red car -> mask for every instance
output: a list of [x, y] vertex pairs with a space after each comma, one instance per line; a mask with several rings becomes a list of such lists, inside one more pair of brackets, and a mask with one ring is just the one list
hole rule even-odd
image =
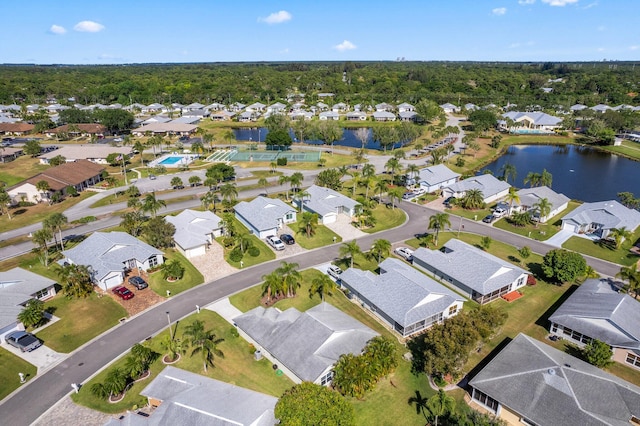
[[126, 300], [130, 299], [134, 297], [134, 292], [133, 294], [130, 290], [123, 286], [119, 286], [112, 289], [113, 293], [117, 295], [124, 300]]

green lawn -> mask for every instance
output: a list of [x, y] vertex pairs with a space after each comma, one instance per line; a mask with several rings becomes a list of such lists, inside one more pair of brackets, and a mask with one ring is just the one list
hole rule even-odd
[[[253, 257], [246, 252], [241, 261], [243, 262], [242, 267], [245, 268], [275, 259], [275, 254], [273, 250], [264, 242], [254, 235], [250, 235], [250, 239], [253, 246], [258, 248], [260, 252], [259, 256]], [[236, 268], [241, 268], [240, 262], [235, 262], [229, 259], [229, 254], [231, 250], [225, 248], [225, 252], [224, 256], [226, 261], [231, 265]]]
[[523, 227], [514, 226], [509, 222], [507, 218], [503, 218], [495, 222], [493, 226], [513, 233], [531, 238], [540, 241], [547, 240], [561, 230], [562, 223], [561, 218], [569, 213], [579, 206], [581, 204], [571, 200], [567, 208], [554, 217], [551, 221], [537, 226], [534, 224], [527, 225]]
[[629, 250], [640, 238], [640, 226], [634, 234], [632, 238], [626, 240], [622, 243], [620, 248], [616, 249], [613, 246], [600, 244], [599, 242], [576, 236], [572, 237], [563, 244], [562, 247], [571, 250], [587, 255], [625, 266], [630, 266], [639, 260], [638, 256], [631, 253]]
[[[470, 220], [480, 221], [486, 216], [492, 213], [491, 208], [488, 207], [484, 209], [470, 210], [465, 209], [456, 206], [456, 207], [445, 209], [445, 213], [446, 212], [452, 215], [459, 216], [463, 217]], [[452, 227], [454, 221], [450, 219], [452, 223]]]
[[43, 329], [37, 335], [46, 345], [57, 352], [68, 353], [119, 323], [119, 319], [127, 316], [125, 309], [110, 297], [98, 297], [97, 292], [86, 298], [74, 299], [66, 298], [63, 294], [59, 294], [45, 303], [45, 308], [53, 310], [53, 314], [61, 320]]
[[384, 204], [378, 204], [373, 211], [373, 214], [376, 220], [375, 226], [362, 230], [363, 232], [370, 233], [374, 233], [400, 226], [408, 219], [405, 213], [401, 208], [397, 207], [394, 209], [386, 207]]
[[3, 385], [0, 388], [0, 401], [20, 386], [20, 379], [18, 373], [23, 372], [27, 381], [35, 377], [37, 373], [37, 368], [31, 364], [25, 361], [21, 358], [13, 354], [4, 348], [0, 348], [0, 381]]
[[175, 282], [169, 282], [163, 278], [161, 269], [149, 275], [149, 283], [152, 290], [162, 297], [167, 297], [167, 289], [174, 296], [184, 291], [203, 283], [204, 279], [203, 275], [181, 254], [174, 249], [167, 249], [165, 252], [165, 262], [176, 259], [184, 266], [185, 270], [183, 278]]
[[[194, 314], [178, 323], [174, 331], [177, 338], [182, 339], [183, 331], [187, 325], [198, 319], [205, 322], [205, 328], [213, 331], [217, 337], [225, 340], [217, 346], [224, 354], [223, 358], [215, 357], [215, 368], [209, 368], [207, 374], [204, 373], [201, 359], [198, 355], [191, 357], [191, 351], [188, 347], [186, 353], [173, 366], [239, 386], [251, 389], [278, 397], [294, 384], [284, 375], [277, 377], [268, 360], [255, 361], [249, 344], [240, 337], [233, 336], [232, 331], [233, 327], [217, 314], [207, 310], [203, 310], [198, 314]], [[169, 332], [165, 330], [145, 344], [162, 355], [151, 366], [152, 377], [134, 384], [121, 402], [113, 404], [92, 395], [90, 389], [92, 384], [101, 382], [107, 374], [111, 367], [100, 373], [82, 387], [79, 393], [72, 395], [72, 399], [79, 404], [107, 413], [119, 413], [138, 405], [146, 404], [146, 398], [138, 395], [165, 366], [161, 361], [163, 353], [159, 342]], [[124, 364], [121, 358], [113, 365], [117, 366]]]
[[300, 231], [298, 223], [291, 223], [287, 225], [295, 232], [294, 237], [297, 243], [302, 247], [306, 249], [312, 249], [332, 244], [335, 242], [341, 242], [342, 238], [337, 234], [327, 227], [323, 225], [318, 225], [315, 234], [308, 238], [304, 230]]
[[15, 160], [7, 163], [0, 163], [0, 181], [5, 183], [5, 186], [8, 187], [18, 183], [39, 173], [51, 167], [47, 165], [40, 164], [39, 159], [27, 155], [23, 155]]

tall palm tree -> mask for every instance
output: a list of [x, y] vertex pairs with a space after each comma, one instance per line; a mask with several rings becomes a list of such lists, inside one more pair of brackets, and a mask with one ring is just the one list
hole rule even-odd
[[350, 267], [353, 268], [354, 261], [354, 257], [362, 252], [360, 248], [355, 240], [342, 244], [339, 251], [341, 256], [345, 257], [350, 259]]
[[378, 195], [378, 203], [379, 205], [382, 201], [382, 195], [387, 192], [389, 188], [387, 182], [383, 179], [378, 179], [375, 184], [375, 191]]
[[409, 179], [416, 179], [420, 172], [420, 167], [416, 164], [409, 164], [406, 169], [406, 173]]
[[478, 209], [483, 207], [485, 203], [484, 202], [484, 196], [481, 190], [477, 189], [471, 189], [466, 191], [465, 195], [460, 199], [460, 204], [463, 208], [468, 209]]
[[398, 172], [402, 169], [402, 166], [398, 158], [392, 157], [385, 164], [385, 170], [386, 170], [391, 173], [392, 177], [392, 183], [395, 184], [395, 177]]
[[394, 210], [397, 202], [402, 199], [403, 193], [404, 195], [404, 191], [403, 187], [393, 187], [388, 190], [388, 195], [392, 203], [392, 210]]
[[225, 200], [226, 200], [230, 202], [236, 200], [238, 195], [238, 191], [234, 183], [226, 183], [220, 187], [219, 191], [224, 201]]
[[314, 294], [318, 294], [321, 298], [323, 303], [325, 294], [331, 296], [333, 291], [336, 287], [336, 284], [328, 275], [322, 274], [312, 280], [312, 283], [309, 289], [309, 296], [313, 297]]
[[49, 183], [45, 180], [41, 180], [36, 183], [36, 187], [37, 191], [41, 194], [41, 199], [45, 199], [45, 198], [50, 200], [50, 197], [48, 196], [49, 190], [50, 192], [50, 187]]
[[538, 214], [538, 219], [536, 222], [536, 226], [541, 222], [543, 218], [546, 220], [552, 209], [552, 205], [550, 201], [546, 198], [542, 198], [537, 202], [533, 206]]
[[309, 212], [303, 212], [300, 219], [299, 224], [299, 232], [305, 231], [307, 237], [310, 238], [315, 234], [316, 229], [318, 225], [318, 214]]
[[197, 154], [205, 153], [204, 152], [205, 150], [204, 145], [202, 142], [198, 141], [191, 143], [191, 151]]
[[216, 202], [218, 199], [217, 195], [215, 191], [209, 191], [203, 195], [200, 199], [202, 204], [205, 209], [212, 209], [215, 213]]
[[509, 216], [512, 212], [513, 208], [513, 204], [516, 203], [520, 204], [520, 197], [518, 193], [517, 192], [516, 188], [512, 187], [510, 187], [508, 193], [505, 197], [505, 201], [509, 204]]
[[288, 263], [284, 261], [280, 263], [282, 265], [274, 270], [280, 276], [283, 281], [284, 291], [288, 297], [292, 297], [296, 294], [296, 290], [301, 286], [302, 276], [298, 270], [299, 266], [297, 263]]
[[637, 299], [640, 292], [640, 273], [635, 266], [631, 266], [627, 267], [622, 267], [619, 272], [614, 276], [628, 282], [627, 288], [634, 293], [634, 298]]
[[289, 199], [289, 193], [291, 186], [291, 177], [285, 175], [281, 175], [278, 179], [278, 184], [280, 185], [284, 185], [289, 184], [289, 188], [287, 189], [286, 194], [287, 202]]
[[153, 191], [152, 193], [148, 193], [145, 197], [142, 202], [141, 210], [146, 213], [150, 212], [155, 219], [157, 213], [162, 207], [166, 207], [166, 201], [156, 198], [155, 194]]
[[261, 177], [258, 181], [257, 184], [264, 189], [266, 195], [267, 193], [268, 195], [267, 188], [269, 186], [269, 182], [268, 181], [265, 177]]
[[362, 168], [362, 175], [365, 177], [374, 176], [376, 171], [374, 165], [370, 163], [366, 163]]
[[429, 411], [435, 418], [435, 426], [439, 425], [438, 424], [438, 418], [444, 415], [451, 413], [455, 410], [455, 399], [445, 393], [443, 389], [439, 389], [438, 393], [429, 398], [427, 405]]
[[383, 239], [375, 239], [370, 250], [371, 255], [376, 257], [379, 264], [382, 259], [388, 257], [390, 254], [391, 247], [391, 243], [387, 240]]
[[262, 278], [263, 282], [262, 287], [262, 294], [267, 296], [266, 300], [267, 304], [271, 302], [272, 296], [276, 296], [280, 294], [283, 290], [283, 282], [280, 276], [274, 271], [269, 274], [263, 275]]
[[532, 187], [540, 186], [541, 184], [542, 175], [539, 173], [533, 172], [529, 172], [525, 178], [524, 181], [525, 184], [529, 184], [531, 188]]
[[191, 357], [199, 353], [202, 358], [204, 372], [206, 373], [208, 367], [215, 367], [214, 362], [215, 355], [221, 358], [224, 358], [224, 353], [217, 347], [225, 339], [219, 338], [210, 330], [205, 330], [203, 321], [197, 320], [185, 328], [184, 336], [188, 336], [190, 346], [192, 347]]
[[70, 297], [87, 297], [93, 290], [93, 284], [91, 274], [87, 266], [74, 264], [66, 264], [57, 268], [57, 274], [64, 293]]
[[353, 185], [352, 190], [352, 196], [355, 196], [356, 188], [360, 185], [362, 177], [360, 172], [356, 171], [355, 171], [351, 173]]
[[184, 353], [184, 346], [181, 340], [173, 338], [174, 337], [169, 334], [164, 336], [160, 343], [162, 349], [167, 352], [168, 358], [169, 356], [169, 361], [175, 361], [179, 354]]
[[64, 250], [64, 242], [62, 238], [61, 232], [64, 225], [68, 223], [67, 217], [63, 214], [59, 212], [55, 212], [48, 216], [43, 222], [43, 226], [51, 229], [52, 233], [58, 232], [59, 238], [56, 239], [60, 241], [61, 250]]
[[619, 249], [625, 239], [629, 239], [633, 236], [633, 232], [632, 232], [625, 227], [619, 228], [614, 228], [610, 230], [608, 237], [613, 239], [615, 243], [615, 249]]
[[545, 169], [544, 168], [540, 176], [540, 185], [542, 186], [546, 186], [550, 188], [552, 187], [552, 183], [553, 177], [552, 179], [552, 174]]
[[504, 178], [505, 182], [509, 183], [509, 178], [512, 178], [514, 182], [515, 181], [517, 174], [516, 166], [510, 163], [505, 163], [502, 167], [501, 169], [503, 178]]
[[304, 177], [304, 175], [300, 172], [296, 172], [291, 175], [289, 182], [292, 189], [299, 190], [299, 189], [302, 184]]
[[438, 244], [438, 238], [440, 230], [445, 229], [446, 226], [452, 226], [449, 218], [449, 214], [445, 213], [439, 213], [432, 215], [429, 219], [429, 223], [428, 228], [436, 230], [435, 243], [436, 247]]
[[53, 237], [52, 231], [48, 228], [43, 228], [32, 233], [32, 239], [35, 244], [37, 244], [39, 249], [41, 253], [41, 261], [43, 261], [45, 267], [48, 267], [49, 251], [48, 243]]

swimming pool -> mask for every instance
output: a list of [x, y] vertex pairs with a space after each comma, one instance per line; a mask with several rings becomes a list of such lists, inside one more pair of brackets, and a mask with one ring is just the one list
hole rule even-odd
[[164, 155], [156, 159], [149, 163], [149, 167], [161, 166], [169, 168], [177, 168], [187, 166], [193, 162], [198, 156], [189, 154], [184, 154], [173, 152]]
[[158, 164], [165, 165], [173, 165], [181, 161], [185, 157], [179, 156], [170, 156], [161, 160]]

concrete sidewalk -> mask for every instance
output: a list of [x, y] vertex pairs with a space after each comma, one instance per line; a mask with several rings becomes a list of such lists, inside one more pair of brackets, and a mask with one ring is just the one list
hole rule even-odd
[[243, 314], [240, 310], [235, 307], [230, 303], [229, 298], [223, 298], [204, 307], [206, 309], [216, 312], [231, 324], [234, 324], [233, 319], [234, 318]]

